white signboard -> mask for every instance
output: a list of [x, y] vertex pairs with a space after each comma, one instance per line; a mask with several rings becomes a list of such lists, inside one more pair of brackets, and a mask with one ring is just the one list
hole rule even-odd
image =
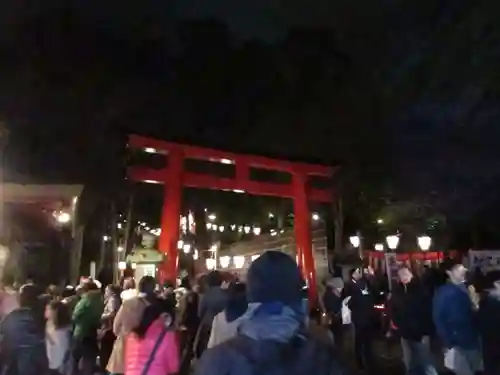
[[500, 270], [500, 250], [490, 250], [472, 251], [472, 249], [469, 253], [469, 269], [473, 270], [478, 268], [484, 273]]

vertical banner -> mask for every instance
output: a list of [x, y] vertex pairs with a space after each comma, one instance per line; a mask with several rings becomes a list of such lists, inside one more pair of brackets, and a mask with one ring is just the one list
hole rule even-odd
[[394, 284], [398, 282], [398, 275], [397, 273], [399, 265], [398, 264], [397, 257], [395, 253], [385, 253], [385, 259], [386, 271], [388, 279], [389, 285], [389, 290], [392, 290], [393, 283]]

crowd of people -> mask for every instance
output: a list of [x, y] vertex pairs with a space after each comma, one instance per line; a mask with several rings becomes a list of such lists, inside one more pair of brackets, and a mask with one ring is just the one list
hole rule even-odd
[[[458, 262], [446, 261], [437, 269], [426, 268], [421, 276], [417, 277], [407, 265], [401, 265], [397, 272], [398, 280], [389, 291], [388, 285], [381, 285], [374, 275], [359, 268], [353, 269], [350, 274], [352, 279], [344, 286], [343, 280], [337, 278], [329, 281], [322, 300], [323, 308], [328, 314], [330, 328], [338, 347], [342, 347], [345, 328], [342, 320], [343, 308], [349, 308], [353, 332], [355, 361], [361, 370], [375, 368], [375, 358], [373, 350], [373, 343], [378, 334], [392, 335], [400, 339], [403, 362], [408, 375], [438, 375], [439, 353], [443, 353], [442, 360], [444, 368], [458, 375], [472, 375], [478, 373], [493, 375], [500, 374], [500, 330], [494, 322], [500, 314], [500, 281], [485, 283], [487, 278], [477, 273], [471, 278], [463, 265]], [[380, 295], [384, 296], [383, 314], [376, 314]], [[380, 321], [380, 316], [387, 317], [387, 326]]]
[[[381, 280], [360, 268], [352, 269], [349, 280], [334, 278], [326, 281], [326, 287], [317, 309], [311, 309], [314, 302], [307, 299], [307, 291], [296, 263], [285, 253], [268, 251], [251, 263], [244, 283], [237, 280], [225, 280], [221, 273], [214, 271], [197, 280], [194, 286], [187, 277], [176, 290], [173, 285], [158, 286], [154, 278], [145, 275], [136, 285], [133, 279], [125, 279], [121, 286], [108, 285], [103, 290], [95, 280], [85, 278], [76, 289], [51, 287], [43, 294], [33, 282], [16, 288], [4, 287], [0, 300], [0, 373], [4, 375], [92, 375], [96, 374], [155, 375], [239, 375], [310, 374], [341, 375], [348, 367], [343, 359], [348, 358], [347, 334], [352, 334], [354, 359], [359, 370], [378, 374], [373, 344], [377, 334], [388, 330], [399, 337], [407, 375], [437, 375], [432, 348], [433, 343], [444, 348], [444, 365], [458, 375], [471, 375], [484, 369], [486, 375], [500, 374], [500, 332], [493, 322], [500, 312], [500, 281], [480, 294], [466, 283], [466, 269], [462, 264], [451, 263], [443, 269], [448, 281], [444, 283], [429, 282], [429, 278], [415, 276], [409, 268], [401, 266], [398, 271], [398, 281], [390, 290]], [[386, 327], [380, 319], [386, 315], [390, 323]], [[384, 302], [384, 314], [379, 313], [380, 299]]]
[[98, 282], [89, 278], [83, 279], [78, 287], [62, 289], [53, 286], [44, 294], [32, 281], [18, 288], [5, 286], [1, 292], [0, 305], [0, 374], [5, 375], [36, 375], [52, 374], [91, 375], [98, 374], [157, 375], [190, 374], [205, 375], [218, 374], [239, 375], [262, 374], [261, 367], [269, 374], [297, 371], [297, 373], [340, 374], [341, 368], [332, 349], [325, 341], [316, 340], [308, 329], [308, 308], [304, 301], [304, 284], [295, 262], [284, 253], [270, 251], [255, 260], [248, 271], [246, 284], [236, 280], [225, 281], [219, 272], [214, 271], [203, 277], [192, 288], [188, 279], [183, 280], [179, 289], [174, 290], [173, 285], [158, 286], [154, 278], [145, 275], [136, 286], [132, 279], [125, 280], [121, 286], [108, 285], [102, 290]]

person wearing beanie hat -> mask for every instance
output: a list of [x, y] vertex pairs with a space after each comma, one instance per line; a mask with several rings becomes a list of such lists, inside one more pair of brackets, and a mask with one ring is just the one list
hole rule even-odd
[[[284, 253], [276, 251], [268, 251], [263, 254], [251, 264], [247, 274], [247, 296], [249, 307], [247, 318], [242, 321], [239, 329], [241, 333], [255, 340], [270, 339], [281, 342], [287, 342], [293, 337], [305, 330], [305, 323], [308, 313], [304, 310], [303, 297], [303, 289], [304, 283], [297, 265], [291, 257]], [[279, 324], [280, 330], [273, 329], [273, 324]]]
[[341, 278], [337, 277], [329, 280], [326, 284], [326, 289], [322, 297], [322, 300], [326, 316], [328, 319], [328, 325], [331, 333], [333, 334], [335, 345], [339, 348], [343, 347], [344, 330], [342, 318], [342, 304], [343, 298], [342, 294], [344, 286], [344, 282]]
[[375, 305], [373, 295], [366, 280], [363, 277], [363, 269], [358, 267], [351, 270], [351, 281], [346, 287], [345, 297], [349, 297], [347, 305], [351, 311], [351, 318], [354, 330], [354, 352], [357, 365], [360, 370], [364, 370], [373, 366], [374, 364], [373, 344], [374, 336], [373, 324], [376, 318], [374, 306]]
[[205, 293], [201, 296], [198, 307], [198, 314], [200, 321], [200, 323], [194, 344], [196, 357], [199, 358], [207, 347], [210, 336], [212, 326], [215, 316], [225, 309], [228, 301], [228, 292], [225, 287], [226, 283], [223, 282], [223, 278], [220, 272], [216, 271], [212, 271], [203, 279], [206, 287]]
[[249, 268], [247, 275], [247, 295], [249, 303], [261, 303], [278, 302], [290, 307], [295, 307], [301, 304], [302, 298], [302, 292], [304, 283], [299, 270], [293, 259], [284, 253], [276, 251], [268, 251], [254, 261]]
[[341, 370], [331, 348], [310, 335], [305, 322], [306, 312], [303, 306], [303, 281], [299, 270], [294, 260], [285, 253], [274, 251], [267, 251], [252, 263], [247, 273], [247, 299], [249, 304], [247, 312], [242, 316], [235, 337], [206, 351], [196, 366], [195, 375], [272, 375], [276, 374], [317, 375], [333, 375], [340, 374]]

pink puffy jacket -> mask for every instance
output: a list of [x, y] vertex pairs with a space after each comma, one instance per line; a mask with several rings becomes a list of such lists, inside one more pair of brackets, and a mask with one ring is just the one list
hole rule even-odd
[[[125, 375], [142, 375], [145, 367], [153, 351], [153, 349], [165, 326], [165, 318], [159, 318], [149, 327], [144, 338], [139, 338], [136, 334], [132, 333], [127, 335], [125, 346]], [[168, 375], [178, 373], [179, 369], [179, 351], [176, 333], [173, 329], [167, 332], [158, 348], [149, 368], [148, 375]]]

